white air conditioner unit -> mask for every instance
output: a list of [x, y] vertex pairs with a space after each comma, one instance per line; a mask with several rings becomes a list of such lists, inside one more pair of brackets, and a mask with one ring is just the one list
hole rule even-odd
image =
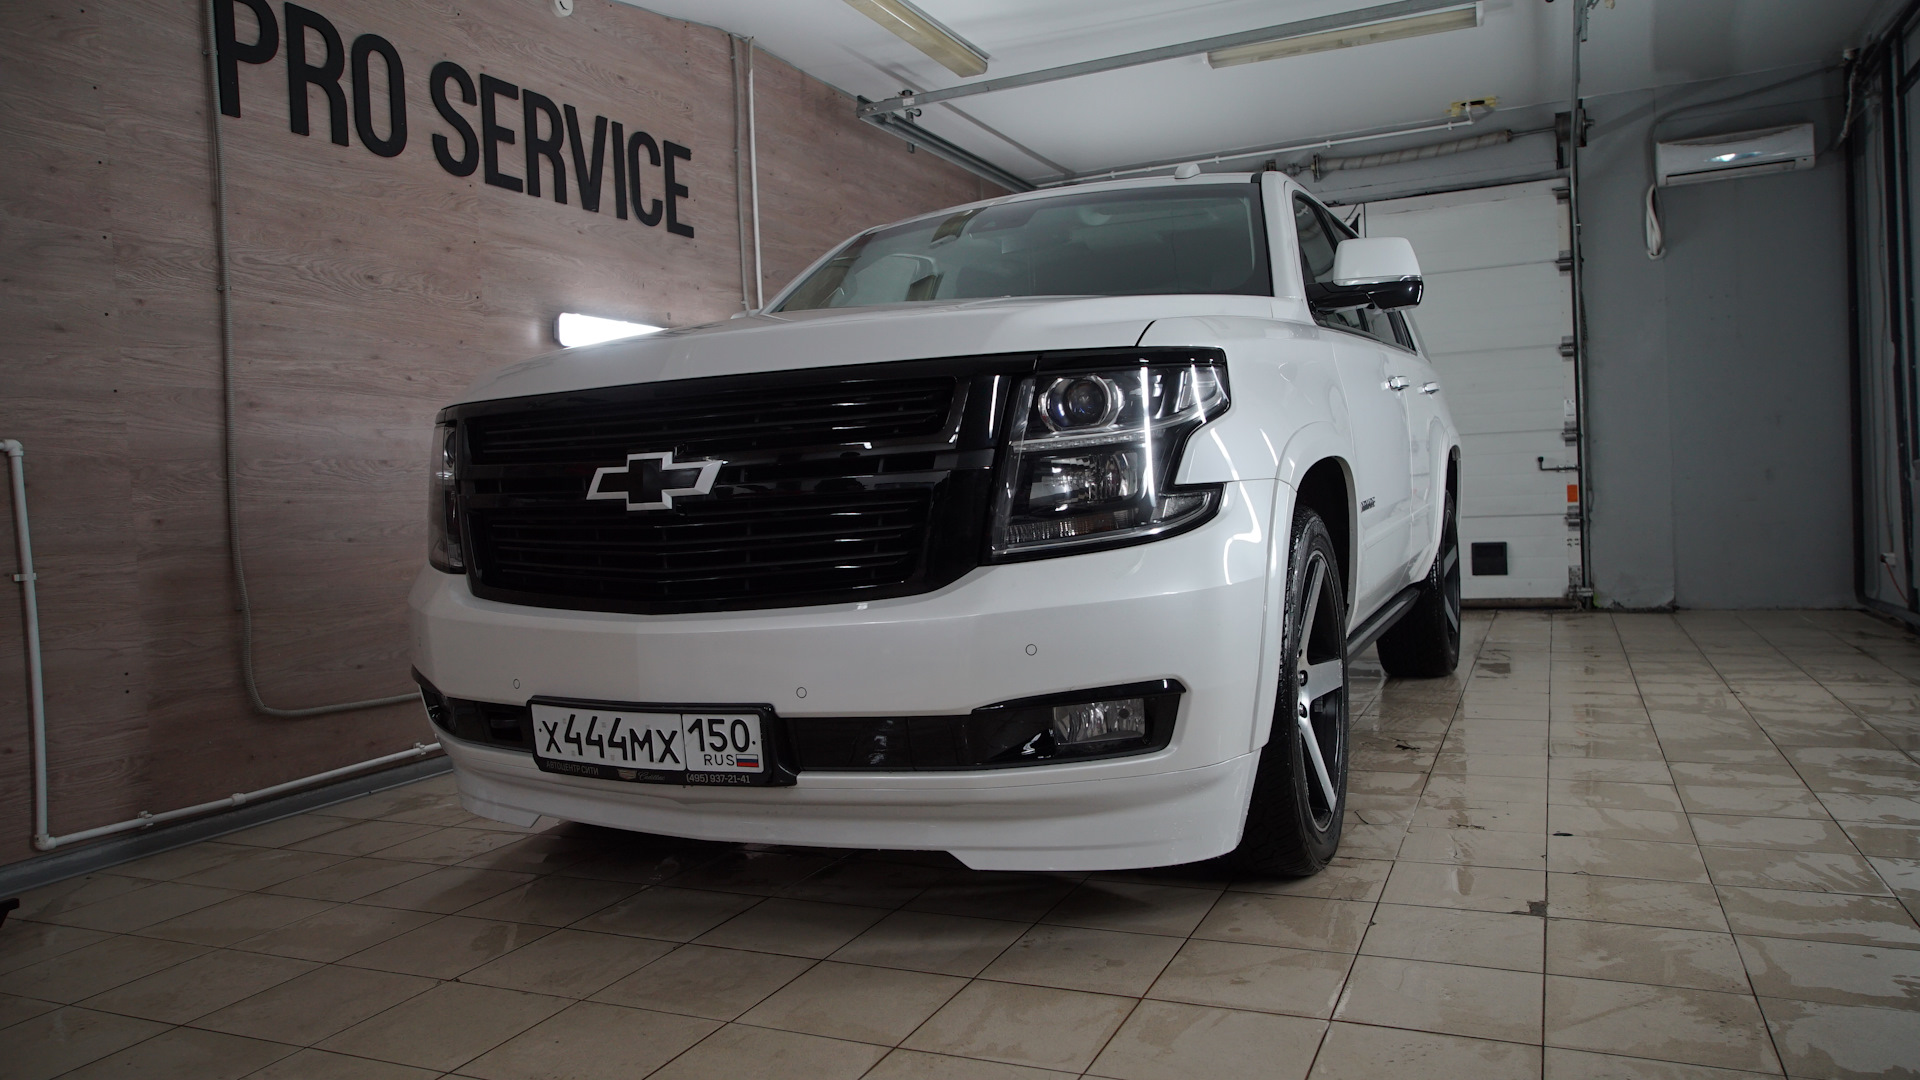
[[1658, 183], [1663, 188], [1749, 176], [1812, 169], [1816, 156], [1814, 127], [1811, 123], [1656, 143], [1656, 167]]

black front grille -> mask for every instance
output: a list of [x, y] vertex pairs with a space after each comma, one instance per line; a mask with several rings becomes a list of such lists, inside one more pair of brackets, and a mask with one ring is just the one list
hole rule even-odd
[[595, 505], [472, 512], [475, 557], [489, 585], [516, 591], [618, 601], [640, 598], [670, 603], [761, 600], [897, 584], [912, 576], [925, 545], [931, 494], [926, 488], [835, 493], [772, 494], [682, 501], [671, 511], [632, 514]]
[[935, 435], [948, 426], [957, 380], [951, 376], [844, 385], [712, 388], [686, 395], [673, 394], [674, 383], [628, 389], [627, 400], [554, 409], [538, 409], [475, 423], [468, 441], [475, 464], [520, 464], [566, 462], [592, 458], [616, 460], [627, 452], [673, 446], [686, 453], [742, 453], [828, 444], [865, 443]]
[[[984, 543], [996, 431], [1011, 384], [1008, 361], [915, 363], [627, 386], [463, 406], [448, 413], [461, 429], [460, 496], [470, 587], [483, 598], [547, 607], [655, 613], [790, 606], [913, 594], [946, 585], [977, 564]], [[670, 452], [675, 462], [723, 460], [710, 495], [675, 497], [668, 508], [631, 511], [623, 499], [587, 499], [596, 471], [626, 463], [628, 455]]]

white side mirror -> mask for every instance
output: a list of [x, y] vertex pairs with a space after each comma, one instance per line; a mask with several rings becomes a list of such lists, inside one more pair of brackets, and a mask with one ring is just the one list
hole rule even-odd
[[1421, 271], [1410, 241], [1397, 237], [1345, 239], [1336, 249], [1332, 280], [1335, 285], [1373, 284], [1421, 278]]
[[1340, 310], [1372, 306], [1384, 310], [1416, 306], [1421, 302], [1424, 289], [1420, 267], [1411, 245], [1406, 239], [1393, 237], [1347, 239], [1336, 248], [1331, 281], [1309, 284], [1308, 297], [1311, 304], [1320, 310]]

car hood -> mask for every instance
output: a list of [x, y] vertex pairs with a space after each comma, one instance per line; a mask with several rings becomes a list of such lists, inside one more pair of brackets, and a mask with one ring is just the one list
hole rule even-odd
[[546, 354], [496, 370], [475, 381], [458, 402], [492, 400], [621, 385], [714, 376], [922, 359], [1134, 346], [1155, 319], [1199, 315], [1271, 315], [1271, 298], [1209, 295], [1053, 298], [1005, 298], [766, 314]]

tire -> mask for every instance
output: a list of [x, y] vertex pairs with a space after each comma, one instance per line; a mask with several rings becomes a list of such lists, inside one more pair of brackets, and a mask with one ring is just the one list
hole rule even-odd
[[1266, 877], [1301, 877], [1319, 872], [1333, 856], [1340, 842], [1348, 773], [1348, 661], [1346, 643], [1347, 610], [1338, 559], [1329, 532], [1317, 513], [1304, 507], [1295, 513], [1287, 574], [1283, 656], [1289, 659], [1281, 671], [1272, 729], [1259, 761], [1241, 840], [1229, 859], [1240, 872]]
[[1458, 664], [1461, 640], [1461, 572], [1455, 497], [1450, 491], [1446, 497], [1440, 546], [1416, 604], [1378, 642], [1378, 656], [1387, 674], [1396, 677], [1433, 678], [1453, 674]]

